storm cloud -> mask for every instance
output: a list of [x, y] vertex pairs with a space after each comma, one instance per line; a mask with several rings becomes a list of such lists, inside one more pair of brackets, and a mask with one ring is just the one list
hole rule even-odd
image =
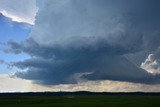
[[[12, 66], [18, 67], [20, 71], [15, 73], [15, 76], [25, 79], [32, 80], [36, 83], [47, 85], [64, 84], [75, 84], [81, 81], [94, 80], [108, 80], [123, 81], [150, 84], [158, 84], [160, 81], [159, 74], [153, 75], [149, 73], [142, 67], [132, 60], [133, 57], [139, 57], [137, 53], [143, 53], [140, 55], [144, 56], [148, 55], [156, 50], [160, 45], [160, 38], [159, 34], [160, 20], [159, 22], [160, 15], [158, 14], [160, 2], [157, 0], [152, 1], [148, 0], [85, 0], [37, 0], [37, 5], [39, 8], [36, 18], [35, 24], [28, 39], [20, 43], [17, 43], [13, 41], [8, 41], [8, 48], [3, 51], [7, 52], [11, 52], [16, 54], [23, 53], [30, 55], [30, 59], [19, 62], [12, 62]], [[144, 61], [146, 57], [138, 61], [141, 63]]]

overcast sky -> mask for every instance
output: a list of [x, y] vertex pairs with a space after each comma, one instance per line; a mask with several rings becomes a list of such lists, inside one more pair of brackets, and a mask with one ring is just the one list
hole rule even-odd
[[84, 90], [91, 91], [155, 91], [160, 91], [160, 13], [160, 0], [88, 0], [11, 0], [0, 0], [0, 79], [0, 92], [17, 91], [57, 91], [61, 90], [72, 91]]

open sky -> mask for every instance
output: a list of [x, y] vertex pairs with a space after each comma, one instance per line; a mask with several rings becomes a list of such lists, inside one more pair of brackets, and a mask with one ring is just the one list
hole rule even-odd
[[160, 0], [0, 0], [0, 92], [48, 91], [93, 91], [119, 92], [134, 91], [155, 92], [160, 91], [160, 12]]

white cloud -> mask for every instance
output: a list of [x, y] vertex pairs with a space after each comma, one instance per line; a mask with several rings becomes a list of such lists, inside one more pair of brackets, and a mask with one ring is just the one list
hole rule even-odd
[[28, 80], [25, 80], [23, 79], [10, 77], [9, 74], [0, 74], [0, 92], [23, 92], [38, 91], [53, 91], [53, 89], [49, 87], [42, 86], [33, 84], [32, 81]]
[[36, 6], [36, 1], [34, 0], [0, 0], [0, 13], [9, 18], [11, 18], [12, 21], [21, 22], [28, 23], [33, 25], [34, 24], [36, 12], [38, 11], [38, 8]]
[[141, 64], [141, 68], [152, 74], [160, 74], [160, 65], [159, 58], [158, 60], [154, 54], [149, 54], [148, 58]]
[[18, 91], [16, 92], [20, 91], [19, 92], [23, 91], [27, 91], [29, 89], [29, 85], [27, 84], [30, 84], [30, 81], [28, 81], [16, 78], [10, 78], [8, 74], [0, 74], [0, 92], [11, 92]]

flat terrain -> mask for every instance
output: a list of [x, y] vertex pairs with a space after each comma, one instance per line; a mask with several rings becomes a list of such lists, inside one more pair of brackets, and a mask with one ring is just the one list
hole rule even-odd
[[10, 95], [12, 96], [6, 95], [0, 95], [0, 107], [160, 107], [160, 96], [155, 94], [156, 95], [128, 95], [124, 94], [120, 95], [115, 95], [117, 94], [112, 95], [108, 94], [110, 95], [54, 95], [56, 96], [50, 95], [42, 95], [38, 96], [34, 95], [23, 95], [25, 96], [17, 95]]

